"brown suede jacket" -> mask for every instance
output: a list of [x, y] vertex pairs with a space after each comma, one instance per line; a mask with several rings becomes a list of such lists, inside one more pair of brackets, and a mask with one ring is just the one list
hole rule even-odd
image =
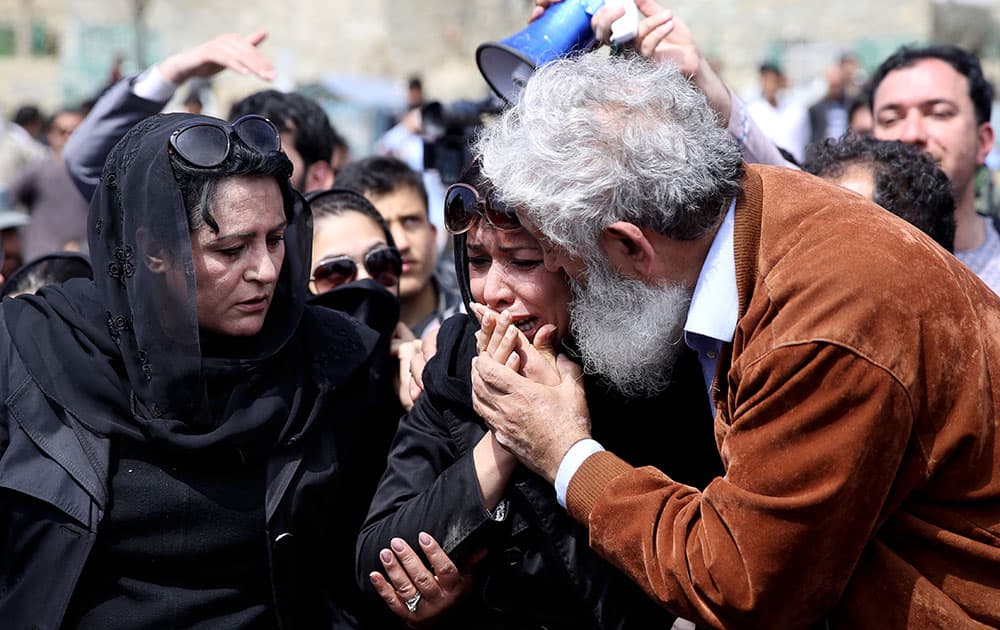
[[591, 544], [670, 610], [705, 627], [736, 628], [979, 628], [1000, 626], [1000, 444], [997, 433], [1000, 369], [1000, 299], [959, 262], [911, 226], [854, 194], [796, 171], [749, 165], [735, 213], [735, 248], [740, 315], [728, 360], [721, 360], [714, 386], [717, 443], [727, 471], [700, 493], [651, 468], [634, 468], [608, 451], [588, 457], [569, 485], [567, 503], [572, 516], [590, 527]]

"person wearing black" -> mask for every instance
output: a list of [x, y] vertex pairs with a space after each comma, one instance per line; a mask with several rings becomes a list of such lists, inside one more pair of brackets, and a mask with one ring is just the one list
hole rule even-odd
[[[558, 504], [551, 484], [518, 465], [498, 444], [472, 408], [471, 361], [477, 353], [477, 322], [469, 315], [448, 318], [438, 332], [437, 352], [423, 370], [424, 392], [400, 423], [385, 472], [358, 540], [357, 577], [363, 588], [371, 584], [396, 614], [410, 624], [432, 619], [446, 628], [669, 628], [675, 618], [656, 605], [626, 578], [589, 548], [587, 534]], [[540, 345], [555, 325], [553, 340], [567, 335], [569, 291], [564, 276], [544, 269], [540, 244], [517, 224], [516, 216], [493, 206], [475, 170], [447, 192], [446, 215], [449, 230], [456, 234], [457, 269], [472, 309], [483, 314], [482, 305], [497, 313], [526, 339]], [[714, 443], [710, 411], [696, 356], [685, 353], [668, 389], [655, 398], [631, 403], [588, 376], [594, 431], [627, 453], [632, 463], [666, 466], [674, 476], [700, 489], [723, 471]], [[411, 546], [431, 558], [447, 554], [465, 575], [447, 597], [437, 585], [455, 581], [455, 573], [428, 580], [426, 566], [413, 571]], [[699, 418], [699, 422], [671, 423], [663, 420], [664, 408]], [[456, 601], [455, 591], [469, 591]], [[391, 584], [378, 572], [385, 569]]]
[[74, 280], [2, 303], [0, 334], [2, 406], [0, 429], [0, 617], [9, 628], [355, 628], [359, 599], [352, 575], [352, 545], [384, 461], [387, 439], [368, 418], [369, 362], [376, 335], [335, 310], [306, 305], [312, 231], [309, 208], [289, 184], [290, 167], [273, 124], [256, 115], [229, 123], [208, 116], [157, 115], [136, 125], [112, 150], [93, 200], [87, 226], [95, 280]]

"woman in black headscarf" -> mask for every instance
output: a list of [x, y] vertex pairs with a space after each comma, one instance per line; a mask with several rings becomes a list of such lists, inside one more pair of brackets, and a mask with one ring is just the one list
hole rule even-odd
[[72, 628], [251, 628], [352, 627], [356, 599], [351, 570], [354, 535], [384, 462], [386, 437], [366, 415], [370, 388], [368, 363], [376, 335], [333, 310], [306, 305], [312, 232], [309, 209], [288, 184], [291, 164], [281, 151], [276, 128], [262, 117], [247, 116], [231, 124], [213, 118], [175, 114], [151, 117], [134, 128], [113, 149], [91, 206], [89, 238], [95, 281], [77, 280], [2, 304], [0, 388], [5, 402], [0, 418], [0, 613], [5, 627]]

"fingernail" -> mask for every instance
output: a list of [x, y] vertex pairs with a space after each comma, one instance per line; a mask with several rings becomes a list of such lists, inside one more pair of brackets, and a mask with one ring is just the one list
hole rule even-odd
[[382, 549], [379, 554], [380, 560], [384, 563], [388, 564], [392, 561], [393, 553], [388, 549]]
[[370, 582], [373, 584], [377, 584], [377, 580], [376, 578], [377, 572], [371, 572], [369, 576]]
[[390, 545], [394, 551], [398, 552], [402, 552], [404, 549], [404, 544], [401, 538], [394, 538], [390, 541]]
[[424, 546], [427, 546], [431, 544], [431, 536], [424, 532], [421, 532], [418, 536], [420, 544]]

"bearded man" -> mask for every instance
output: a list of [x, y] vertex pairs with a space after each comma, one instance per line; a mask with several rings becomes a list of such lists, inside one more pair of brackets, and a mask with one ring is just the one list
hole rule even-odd
[[[676, 482], [655, 468], [634, 468], [592, 440], [578, 367], [560, 357], [560, 385], [545, 387], [482, 354], [472, 367], [475, 405], [503, 445], [531, 469], [554, 483], [558, 499], [590, 531], [591, 545], [671, 611], [703, 627], [983, 628], [1000, 626], [1000, 442], [997, 438], [1000, 366], [1000, 300], [973, 273], [912, 226], [846, 190], [793, 170], [743, 164], [736, 143], [721, 129], [703, 97], [670, 65], [588, 55], [543, 67], [530, 79], [519, 101], [482, 135], [476, 149], [498, 194], [544, 244], [546, 267], [565, 270], [573, 284], [572, 329], [587, 368], [628, 394], [644, 394], [665, 386], [676, 350], [686, 344], [698, 352], [715, 415], [717, 442], [727, 471], [701, 491]], [[666, 408], [663, 422], [686, 423]]]

